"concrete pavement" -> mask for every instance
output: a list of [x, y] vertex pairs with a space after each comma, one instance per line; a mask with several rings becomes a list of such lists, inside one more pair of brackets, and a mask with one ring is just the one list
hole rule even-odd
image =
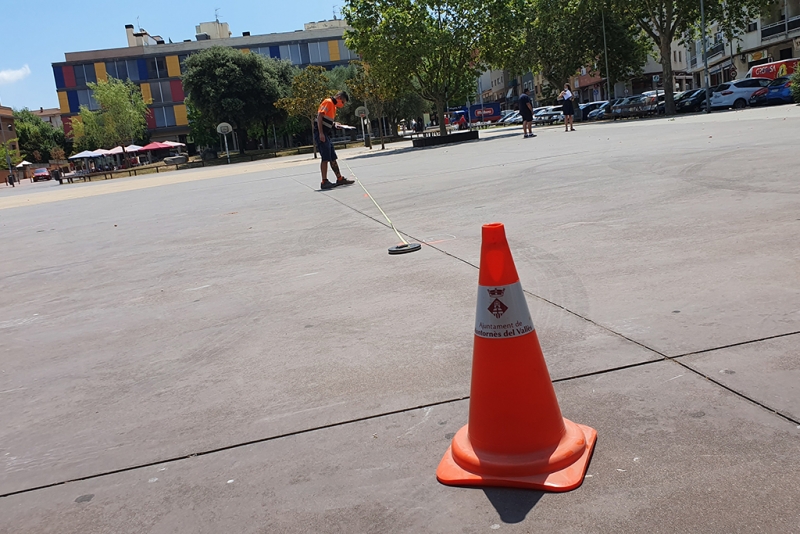
[[[579, 125], [576, 132], [543, 128], [536, 139], [523, 139], [519, 130], [482, 133], [482, 141], [441, 148], [346, 151], [346, 161], [405, 235], [430, 244], [417, 253], [393, 258], [385, 252], [397, 239], [358, 185], [320, 194], [317, 163], [299, 158], [33, 190], [0, 196], [3, 257], [0, 278], [0, 532], [531, 532], [789, 532], [800, 529], [796, 456], [800, 448], [797, 343], [800, 333], [800, 257], [797, 252], [800, 194], [795, 158], [800, 107], [783, 106], [668, 120]], [[450, 437], [467, 419], [471, 347], [481, 223], [503, 221], [565, 417], [598, 429], [599, 439], [585, 485], [569, 494], [448, 488], [438, 484], [433, 474]]]

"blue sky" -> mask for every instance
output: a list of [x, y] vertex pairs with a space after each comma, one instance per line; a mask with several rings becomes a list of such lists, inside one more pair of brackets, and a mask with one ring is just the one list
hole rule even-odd
[[3, 52], [0, 56], [0, 102], [5, 106], [34, 109], [59, 107], [51, 64], [64, 60], [64, 52], [123, 47], [127, 46], [124, 25], [138, 23], [151, 34], [178, 42], [195, 37], [195, 24], [214, 20], [215, 9], [219, 8], [219, 21], [228, 23], [234, 36], [249, 30], [253, 35], [302, 29], [305, 22], [331, 19], [335, 8], [338, 16], [344, 0], [301, 0], [231, 1], [185, 0], [112, 2], [96, 0], [81, 0], [74, 2], [48, 0], [10, 1], [2, 0], [1, 12]]

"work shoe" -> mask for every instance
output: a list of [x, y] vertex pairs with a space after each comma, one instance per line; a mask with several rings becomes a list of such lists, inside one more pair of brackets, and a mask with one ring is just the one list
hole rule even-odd
[[329, 190], [334, 188], [338, 185], [327, 180], [325, 180], [325, 181], [321, 183], [320, 189], [323, 190]]
[[343, 177], [340, 177], [337, 181], [335, 185], [336, 186], [346, 185], [350, 185], [356, 183], [352, 180], [349, 180]]

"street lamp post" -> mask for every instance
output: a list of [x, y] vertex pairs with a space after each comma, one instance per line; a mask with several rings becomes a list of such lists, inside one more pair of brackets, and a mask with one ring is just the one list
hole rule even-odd
[[[0, 121], [0, 130], [2, 130], [3, 145], [6, 157], [6, 162], [8, 166], [9, 171], [9, 175], [13, 178], [13, 171], [11, 157], [9, 153], [9, 150], [6, 144], [5, 128], [3, 127], [1, 119]], [[12, 127], [11, 124], [7, 124], [10, 131]]]
[[704, 6], [704, 0], [700, 0], [701, 14], [702, 37], [703, 49], [704, 71], [704, 83], [705, 95], [706, 113], [710, 113], [710, 97], [709, 78], [707, 54], [706, 29]]

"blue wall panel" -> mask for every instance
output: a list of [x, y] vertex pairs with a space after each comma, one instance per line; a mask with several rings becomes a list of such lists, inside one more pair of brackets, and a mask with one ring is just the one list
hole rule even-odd
[[138, 59], [137, 62], [139, 74], [139, 80], [149, 80], [148, 76], [147, 61], [144, 59]]
[[269, 47], [270, 57], [273, 58], [280, 59], [280, 51], [279, 46], [271, 46]]
[[62, 67], [58, 66], [54, 66], [53, 69], [55, 81], [57, 89], [62, 89], [66, 87], [65, 84]]
[[69, 104], [70, 112], [73, 113], [78, 113], [80, 110], [80, 105], [77, 91], [67, 91], [67, 95]]

